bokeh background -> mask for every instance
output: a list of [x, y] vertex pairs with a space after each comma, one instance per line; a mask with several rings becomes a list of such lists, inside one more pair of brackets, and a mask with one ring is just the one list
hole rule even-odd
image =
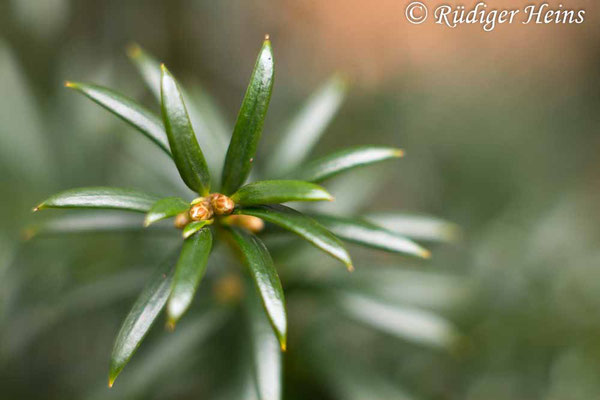
[[[139, 234], [55, 236], [25, 240], [23, 230], [45, 217], [31, 214], [31, 207], [53, 192], [77, 186], [124, 185], [169, 195], [171, 183], [155, 172], [157, 152], [112, 115], [62, 87], [65, 79], [89, 81], [112, 87], [152, 105], [152, 99], [125, 53], [133, 41], [166, 63], [186, 86], [201, 84], [221, 108], [224, 120], [232, 126], [264, 33], [271, 34], [276, 60], [276, 84], [258, 158], [267, 158], [281, 128], [312, 91], [335, 72], [342, 72], [352, 82], [349, 96], [314, 153], [324, 154], [345, 144], [390, 144], [406, 149], [406, 158], [379, 169], [375, 179], [355, 179], [355, 193], [372, 192], [371, 201], [360, 206], [367, 211], [396, 210], [433, 214], [462, 227], [460, 241], [435, 247], [433, 259], [414, 268], [459, 280], [469, 291], [467, 298], [443, 312], [465, 337], [459, 350], [445, 352], [417, 346], [384, 335], [361, 346], [362, 358], [347, 361], [333, 346], [324, 370], [343, 370], [354, 361], [356, 374], [372, 376], [364, 386], [384, 387], [380, 380], [402, 387], [407, 398], [488, 400], [515, 399], [600, 399], [600, 210], [600, 111], [600, 26], [594, 1], [564, 0], [565, 6], [586, 9], [586, 22], [580, 25], [509, 25], [485, 34], [479, 26], [464, 26], [453, 30], [433, 24], [409, 25], [404, 18], [405, 0], [294, 1], [161, 1], [1, 0], [0, 11], [0, 398], [192, 398], [225, 382], [229, 365], [202, 364], [205, 354], [165, 350], [161, 355], [150, 352], [168, 338], [159, 328], [154, 330], [134, 372], [119, 379], [129, 380], [129, 392], [108, 392], [104, 385], [111, 345], [123, 317], [151, 270], [164, 255], [166, 239]], [[300, 367], [292, 350], [286, 361], [285, 398], [344, 399], [397, 398], [390, 394], [377, 397], [362, 387], [338, 388], [342, 378], [333, 373], [317, 379]], [[341, 331], [337, 340], [363, 340], [364, 331]], [[498, 7], [523, 7], [525, 1], [492, 1]], [[214, 353], [234, 351], [219, 341], [209, 346]], [[295, 303], [289, 314], [306, 312], [312, 304]], [[425, 297], [436, 291], [427, 283], [416, 283]], [[391, 260], [406, 269], [404, 259]]]

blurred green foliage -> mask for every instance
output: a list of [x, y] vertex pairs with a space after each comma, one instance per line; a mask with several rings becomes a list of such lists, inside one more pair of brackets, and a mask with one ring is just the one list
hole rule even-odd
[[[583, 76], [521, 76], [499, 65], [476, 72], [485, 85], [474, 85], [465, 75], [446, 73], [416, 85], [410, 81], [420, 71], [403, 71], [379, 89], [355, 89], [316, 151], [323, 155], [336, 148], [339, 141], [400, 146], [408, 151], [401, 164], [378, 168], [379, 182], [361, 170], [330, 188], [337, 199], [350, 196], [338, 209], [348, 212], [403, 210], [435, 214], [463, 226], [463, 239], [459, 244], [435, 246], [431, 264], [412, 265], [401, 259], [352, 249], [358, 270], [350, 277], [317, 262], [312, 250], [300, 247], [294, 254], [280, 254], [282, 281], [295, 283], [286, 288], [290, 320], [289, 350], [284, 359], [286, 399], [382, 399], [399, 398], [497, 400], [521, 398], [558, 399], [588, 399], [600, 397], [600, 363], [598, 265], [598, 94], [597, 64]], [[236, 46], [225, 48], [210, 41], [251, 9], [200, 2], [145, 2], [37, 1], [13, 0], [0, 3], [0, 220], [0, 375], [2, 398], [190, 398], [218, 392], [222, 398], [241, 398], [248, 385], [248, 345], [239, 334], [244, 317], [224, 319], [204, 309], [231, 309], [206, 290], [193, 309], [197, 313], [171, 336], [155, 328], [119, 384], [108, 393], [105, 378], [112, 341], [124, 316], [159, 260], [178, 246], [171, 236], [143, 236], [135, 232], [112, 235], [94, 234], [23, 241], [20, 232], [31, 223], [30, 208], [51, 192], [92, 183], [153, 188], [167, 188], [175, 173], [158, 149], [125, 131], [129, 127], [62, 88], [64, 78], [98, 82], [152, 102], [123, 53], [129, 41], [137, 41], [168, 61], [188, 85], [200, 80], [225, 108], [227, 121], [233, 121], [250, 67], [222, 68], [222, 64], [251, 59], [255, 41], [270, 30], [277, 52], [277, 33], [258, 23], [236, 32]], [[348, 302], [348, 284], [372, 291], [383, 302], [399, 303], [410, 309], [430, 310], [453, 321], [465, 340], [449, 353], [366, 327], [341, 314]], [[297, 81], [312, 80], [307, 76], [279, 76], [264, 140], [276, 142], [276, 130], [308, 94]], [[383, 268], [390, 278], [370, 281], [371, 272]], [[211, 282], [217, 288], [230, 271], [225, 267]], [[361, 202], [364, 192], [377, 198], [376, 204]], [[365, 190], [352, 190], [359, 182]]]

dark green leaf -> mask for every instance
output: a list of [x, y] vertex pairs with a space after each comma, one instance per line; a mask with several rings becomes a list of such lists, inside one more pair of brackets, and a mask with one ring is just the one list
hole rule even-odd
[[133, 190], [108, 187], [85, 187], [64, 191], [52, 196], [38, 205], [33, 211], [36, 211], [48, 208], [87, 208], [110, 209], [116, 209], [141, 212], [147, 212], [158, 199], [157, 197]]
[[183, 99], [176, 81], [163, 64], [162, 67], [161, 89], [162, 101], [161, 106], [163, 119], [172, 153], [176, 165], [182, 178], [188, 187], [198, 193], [205, 195], [209, 193], [210, 187], [210, 175], [204, 157], [196, 139]]
[[[163, 337], [133, 362], [132, 368], [128, 371], [129, 375], [120, 384], [117, 391], [109, 394], [111, 399], [138, 399], [145, 398], [150, 390], [159, 391], [164, 388], [164, 377], [175, 372], [176, 376], [186, 370], [186, 361], [190, 361], [190, 354], [202, 354], [202, 346], [212, 334], [222, 328], [223, 323], [226, 319], [224, 314], [219, 311], [210, 311], [185, 321], [176, 332]], [[86, 399], [107, 399], [106, 389], [101, 390]]]
[[323, 200], [332, 201], [333, 197], [323, 188], [315, 184], [303, 181], [289, 180], [272, 180], [268, 181], [260, 181], [251, 183], [240, 188], [236, 193], [231, 196], [232, 200], [237, 204], [244, 205], [253, 205], [282, 203], [292, 201], [319, 201]]
[[212, 235], [210, 229], [203, 229], [185, 240], [176, 266], [176, 270], [172, 285], [171, 294], [167, 305], [168, 321], [170, 327], [174, 328], [175, 324], [190, 306], [199, 283], [205, 272], [208, 259], [212, 246]]
[[212, 222], [206, 221], [194, 221], [186, 225], [182, 231], [182, 235], [185, 240], [197, 232], [205, 226]]
[[411, 240], [405, 237], [357, 218], [349, 218], [319, 215], [314, 217], [337, 236], [344, 240], [358, 244], [383, 250], [426, 258], [430, 258], [430, 252]]
[[245, 208], [236, 211], [237, 214], [251, 215], [280, 226], [300, 236], [344, 263], [350, 271], [353, 269], [350, 257], [340, 240], [315, 220], [292, 209], [284, 206], [268, 206]]
[[129, 361], [139, 346], [149, 330], [157, 316], [164, 306], [169, 295], [174, 268], [172, 266], [171, 260], [163, 264], [157, 271], [149, 283], [139, 296], [125, 320], [117, 336], [113, 349], [111, 357], [109, 377], [109, 388], [113, 385], [114, 381], [124, 367]]
[[159, 200], [153, 204], [144, 221], [144, 226], [148, 226], [157, 221], [175, 216], [189, 209], [191, 205], [178, 197], [167, 197]]
[[365, 217], [368, 221], [401, 235], [416, 239], [431, 241], [452, 242], [457, 240], [461, 235], [461, 230], [456, 224], [443, 220], [439, 218], [425, 215], [394, 213], [388, 213], [387, 212], [370, 214]]
[[257, 147], [260, 138], [272, 91], [274, 72], [274, 61], [270, 41], [266, 39], [257, 59], [237, 120], [227, 152], [222, 177], [222, 193], [229, 194], [234, 192], [244, 183], [250, 172]]
[[268, 319], [263, 311], [260, 298], [252, 292], [245, 301], [248, 311], [249, 326], [254, 377], [259, 399], [278, 400], [281, 398], [281, 356], [280, 347], [276, 337], [273, 332]]
[[226, 127], [220, 118], [220, 114], [210, 96], [203, 88], [197, 84], [192, 89], [193, 96], [182, 90], [182, 94], [188, 109], [189, 114], [192, 125], [196, 133], [196, 137], [205, 157], [211, 173], [212, 185], [214, 188], [221, 178], [221, 171], [224, 161], [225, 155], [231, 134], [231, 129]]
[[166, 153], [171, 156], [168, 140], [162, 122], [159, 117], [135, 101], [107, 88], [95, 85], [76, 82], [66, 82], [66, 86], [82, 93], [95, 102], [119, 117], [137, 129], [161, 148]]
[[247, 266], [259, 292], [262, 302], [278, 340], [282, 349], [285, 350], [286, 346], [287, 322], [284, 300], [284, 296], [282, 286], [270, 255], [266, 247], [259, 238], [242, 229], [234, 227], [230, 227], [230, 231], [241, 252]]
[[271, 176], [282, 176], [294, 169], [306, 158], [327, 127], [341, 105], [347, 90], [347, 85], [344, 79], [336, 75], [330, 79], [309, 98], [299, 113], [292, 121], [282, 136], [282, 140], [272, 153], [272, 155], [268, 161], [268, 171]]
[[387, 147], [363, 146], [359, 147], [342, 150], [321, 158], [317, 159], [299, 167], [297, 171], [289, 175], [293, 178], [311, 182], [321, 182], [338, 174], [351, 169], [394, 158], [402, 157], [404, 153], [403, 150]]
[[[220, 174], [231, 130], [227, 126], [212, 97], [201, 87], [196, 83], [190, 92], [181, 87], [182, 96], [186, 105], [193, 128], [210, 170], [213, 183], [221, 177], [214, 174]], [[128, 53], [147, 85], [160, 103], [160, 90], [161, 70], [159, 62], [137, 45], [133, 43], [128, 50]]]

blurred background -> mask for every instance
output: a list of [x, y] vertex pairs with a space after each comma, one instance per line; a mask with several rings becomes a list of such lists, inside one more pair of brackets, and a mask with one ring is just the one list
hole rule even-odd
[[[293, 320], [319, 309], [319, 303], [303, 293], [289, 299], [291, 342], [284, 364], [284, 398], [343, 399], [411, 399], [600, 399], [600, 217], [599, 106], [600, 29], [596, 2], [567, 0], [565, 6], [586, 9], [586, 21], [580, 25], [507, 25], [486, 34], [478, 25], [450, 29], [431, 23], [410, 26], [403, 17], [407, 1], [181, 1], [1, 0], [0, 5], [0, 390], [3, 398], [192, 398], [214, 392], [227, 399], [224, 389], [234, 384], [229, 372], [240, 364], [222, 355], [235, 351], [223, 341], [237, 329], [232, 321], [200, 351], [181, 351], [194, 343], [198, 331], [178, 331], [180, 348], [167, 348], [168, 335], [156, 328], [122, 377], [124, 391], [104, 389], [110, 350], [119, 325], [152, 269], [176, 243], [172, 238], [135, 232], [38, 237], [28, 241], [26, 228], [43, 220], [46, 216], [31, 215], [31, 208], [51, 193], [76, 186], [113, 185], [135, 187], [159, 194], [173, 193], [169, 175], [155, 172], [162, 160], [159, 152], [106, 111], [62, 87], [65, 80], [88, 81], [112, 87], [158, 109], [126, 54], [133, 42], [166, 63], [184, 85], [211, 94], [228, 128], [232, 126], [264, 34], [270, 33], [276, 58], [276, 82], [258, 158], [266, 158], [282, 127], [297, 112], [303, 101], [335, 72], [342, 72], [351, 83], [347, 99], [313, 154], [323, 155], [343, 145], [366, 144], [394, 145], [406, 150], [403, 160], [386, 164], [367, 179], [357, 170], [347, 194], [372, 193], [370, 201], [356, 206], [355, 213], [396, 210], [434, 215], [461, 226], [460, 240], [433, 246], [432, 262], [415, 264], [402, 258], [375, 259], [413, 275], [394, 291], [413, 291], [420, 302], [450, 320], [462, 337], [460, 345], [447, 351], [411, 343], [387, 334], [372, 335], [359, 327], [307, 326]], [[461, 288], [461, 301], [448, 302], [431, 278], [436, 276]], [[308, 368], [311, 350], [294, 352], [294, 344], [317, 351], [320, 371]], [[497, 7], [523, 7], [524, 1], [496, 1]], [[356, 267], [368, 271], [370, 257], [367, 253]], [[205, 362], [221, 356], [223, 365]], [[389, 384], [403, 391], [382, 391]]]

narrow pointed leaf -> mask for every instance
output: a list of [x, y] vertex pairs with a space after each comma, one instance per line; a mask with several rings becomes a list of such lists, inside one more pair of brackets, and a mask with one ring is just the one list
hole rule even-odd
[[452, 242], [457, 240], [461, 235], [460, 228], [455, 224], [432, 216], [411, 214], [395, 213], [375, 213], [365, 217], [368, 221], [394, 232], [411, 238], [429, 241], [442, 242]]
[[[48, 219], [27, 228], [23, 231], [24, 239], [28, 240], [38, 236], [58, 234], [74, 234], [85, 233], [108, 232], [134, 232], [143, 230], [143, 219], [136, 215], [124, 215], [120, 213], [103, 212], [93, 212], [61, 215], [54, 218]], [[151, 229], [154, 231], [167, 231], [166, 227], [157, 225]]]
[[161, 93], [161, 105], [163, 120], [166, 130], [168, 139], [175, 163], [183, 180], [189, 188], [200, 194], [208, 194], [210, 189], [210, 175], [204, 157], [196, 139], [183, 99], [176, 81], [167, 69], [162, 64]]
[[258, 56], [237, 120], [227, 152], [222, 177], [222, 190], [226, 195], [235, 192], [246, 180], [250, 172], [260, 137], [271, 96], [274, 74], [274, 61], [270, 41], [266, 39]]
[[74, 82], [67, 82], [66, 86], [78, 91], [131, 125], [160, 147], [165, 153], [171, 156], [168, 140], [161, 119], [156, 115], [135, 101], [107, 88], [96, 85]]
[[292, 121], [283, 135], [280, 143], [274, 150], [268, 164], [268, 171], [271, 176], [282, 176], [297, 167], [306, 158], [325, 130], [343, 102], [347, 89], [347, 85], [344, 79], [336, 75], [330, 79], [309, 98], [299, 113]]
[[385, 147], [363, 146], [342, 150], [315, 160], [301, 166], [295, 172], [290, 174], [291, 177], [310, 182], [321, 182], [343, 172], [359, 167], [403, 156], [404, 152], [400, 149]]
[[349, 172], [349, 173], [340, 175], [330, 182], [327, 187], [329, 192], [336, 198], [336, 202], [323, 202], [315, 204], [313, 208], [318, 213], [337, 215], [352, 215], [372, 205], [373, 201], [373, 193], [381, 191], [384, 186], [389, 183], [383, 177], [387, 176], [387, 172], [383, 167], [387, 166], [380, 164], [372, 168], [358, 169]]
[[196, 84], [192, 90], [193, 96], [182, 89], [182, 94], [188, 109], [189, 115], [193, 128], [196, 133], [196, 137], [206, 159], [207, 164], [211, 173], [212, 186], [218, 186], [215, 184], [221, 180], [221, 172], [231, 133], [231, 129], [225, 127], [224, 123], [219, 119], [220, 114], [210, 96], [203, 88]]
[[458, 341], [459, 335], [455, 327], [445, 319], [429, 311], [411, 307], [388, 304], [365, 296], [344, 291], [339, 297], [339, 301], [344, 310], [353, 318], [375, 328], [406, 340], [434, 347], [449, 349]]
[[232, 131], [232, 127], [223, 114], [222, 110], [214, 97], [202, 86], [196, 83], [191, 88], [187, 97], [184, 92], [184, 98], [190, 98], [195, 107], [201, 115], [207, 131], [211, 133], [215, 140], [218, 144], [218, 148], [222, 151], [221, 157], [224, 158]]
[[[216, 332], [222, 328], [226, 315], [219, 311], [211, 311], [191, 318], [183, 324], [177, 331], [165, 336], [150, 347], [144, 354], [140, 354], [140, 358], [133, 361], [129, 376], [121, 382], [117, 392], [111, 394], [111, 398], [126, 399], [135, 399], [146, 398], [149, 390], [159, 391], [164, 388], [165, 377], [182, 372], [182, 363], [185, 364], [191, 354], [198, 354], [202, 352], [203, 345]], [[87, 399], [106, 399], [106, 388], [91, 394]]]
[[416, 307], [437, 310], [449, 310], [456, 309], [469, 300], [472, 288], [469, 282], [451, 274], [442, 274], [438, 272], [424, 271], [419, 271], [412, 269], [402, 269], [370, 265], [368, 269], [361, 269], [352, 277], [333, 277], [332, 280], [322, 279], [318, 284], [329, 288], [334, 287], [343, 288], [359, 294], [374, 296], [378, 299], [388, 301], [395, 304], [404, 304]]
[[344, 240], [361, 245], [378, 249], [425, 258], [430, 258], [430, 252], [411, 240], [405, 237], [357, 218], [349, 218], [319, 215], [314, 218], [321, 223], [337, 236]]
[[[29, 185], [38, 185], [48, 182], [56, 182], [60, 179], [57, 174], [59, 162], [51, 155], [56, 156], [56, 138], [48, 134], [50, 121], [53, 115], [47, 113], [46, 105], [56, 107], [56, 102], [40, 104], [40, 99], [24, 67], [21, 53], [3, 32], [0, 39], [0, 82], [2, 94], [0, 101], [0, 156], [2, 173], [3, 193], [8, 190], [8, 180], [18, 177], [19, 181], [25, 182]], [[62, 127], [74, 121], [78, 117], [73, 115]], [[2, 28], [6, 28], [8, 23], [2, 22]]]
[[[38, 342], [41, 336], [54, 326], [75, 315], [81, 315], [87, 312], [110, 306], [131, 298], [132, 293], [139, 293], [148, 282], [147, 268], [133, 268], [135, 269], [120, 270], [107, 276], [97, 277], [93, 282], [80, 284], [70, 290], [65, 288], [57, 300], [46, 298], [25, 308], [11, 319], [11, 322], [3, 327], [3, 339], [0, 343], [0, 349], [6, 357], [18, 357], [30, 346]], [[4, 295], [9, 293], [5, 290], [15, 283], [14, 274], [2, 276]], [[13, 251], [7, 253], [0, 253], [3, 256], [14, 257]], [[0, 262], [0, 276], [5, 265]], [[10, 258], [4, 258], [1, 262], [7, 262]], [[1, 250], [11, 250], [7, 248]]]
[[[416, 398], [403, 388], [398, 385], [397, 379], [390, 379], [376, 367], [375, 368], [364, 369], [364, 364], [357, 362], [352, 356], [348, 356], [341, 355], [337, 352], [333, 351], [325, 355], [318, 354], [312, 364], [319, 374], [323, 376], [327, 385], [337, 398], [347, 400], [416, 400]], [[338, 365], [343, 365], [343, 368], [339, 368]]]
[[287, 320], [285, 308], [283, 291], [280, 280], [270, 255], [267, 249], [261, 240], [257, 237], [240, 228], [230, 227], [230, 231], [235, 241], [239, 248], [260, 295], [262, 302], [275, 333], [283, 350], [286, 348]]
[[288, 207], [279, 205], [277, 206], [266, 206], [237, 209], [235, 213], [254, 216], [269, 222], [280, 226], [300, 236], [315, 246], [321, 249], [341, 261], [352, 271], [352, 262], [348, 253], [340, 240], [319, 223], [313, 219]]
[[109, 386], [111, 386], [116, 378], [135, 352], [148, 332], [153, 323], [165, 304], [169, 295], [174, 269], [170, 259], [164, 263], [156, 272], [149, 283], [137, 299], [122, 325], [115, 342], [111, 357], [109, 377]]
[[65, 191], [54, 195], [44, 201], [37, 206], [34, 211], [50, 208], [86, 208], [109, 209], [117, 209], [130, 211], [145, 212], [149, 211], [154, 203], [158, 200], [158, 197], [146, 194], [135, 190], [107, 187], [85, 187]]
[[189, 209], [191, 205], [178, 197], [169, 197], [161, 199], [154, 203], [149, 211], [146, 215], [144, 222], [144, 226], [148, 226], [155, 222], [168, 218], [173, 217]]
[[272, 204], [293, 201], [318, 201], [325, 200], [330, 201], [334, 199], [325, 189], [315, 184], [303, 181], [289, 180], [273, 180], [269, 181], [260, 181], [251, 183], [242, 187], [234, 194], [231, 197], [236, 204], [245, 205]]
[[269, 322], [263, 311], [260, 298], [256, 294], [252, 293], [248, 297], [246, 304], [248, 310], [249, 328], [250, 334], [254, 377], [259, 399], [270, 400], [277, 400], [281, 399], [281, 381], [282, 377], [281, 354], [280, 347], [277, 338], [274, 334]]
[[[189, 114], [190, 119], [198, 141], [210, 170], [213, 184], [220, 178], [220, 174], [231, 131], [217, 107], [213, 98], [207, 93], [205, 89], [196, 83], [190, 92], [182, 88], [180, 89]], [[161, 73], [160, 63], [153, 57], [136, 44], [132, 44], [128, 50], [129, 56], [140, 73], [148, 87], [160, 103], [161, 100], [160, 89]]]
[[158, 101], [161, 102], [161, 76], [160, 63], [138, 45], [134, 43], [130, 45], [127, 51], [128, 55], [138, 70], [147, 86]]
[[209, 221], [194, 221], [186, 225], [182, 231], [182, 236], [185, 240], [191, 236], [200, 230], [208, 224], [209, 224]]
[[167, 309], [169, 324], [172, 328], [189, 307], [192, 301], [197, 288], [205, 272], [208, 259], [212, 246], [212, 235], [210, 229], [203, 229], [185, 240], [176, 267], [175, 275], [172, 284], [171, 294], [168, 302]]

